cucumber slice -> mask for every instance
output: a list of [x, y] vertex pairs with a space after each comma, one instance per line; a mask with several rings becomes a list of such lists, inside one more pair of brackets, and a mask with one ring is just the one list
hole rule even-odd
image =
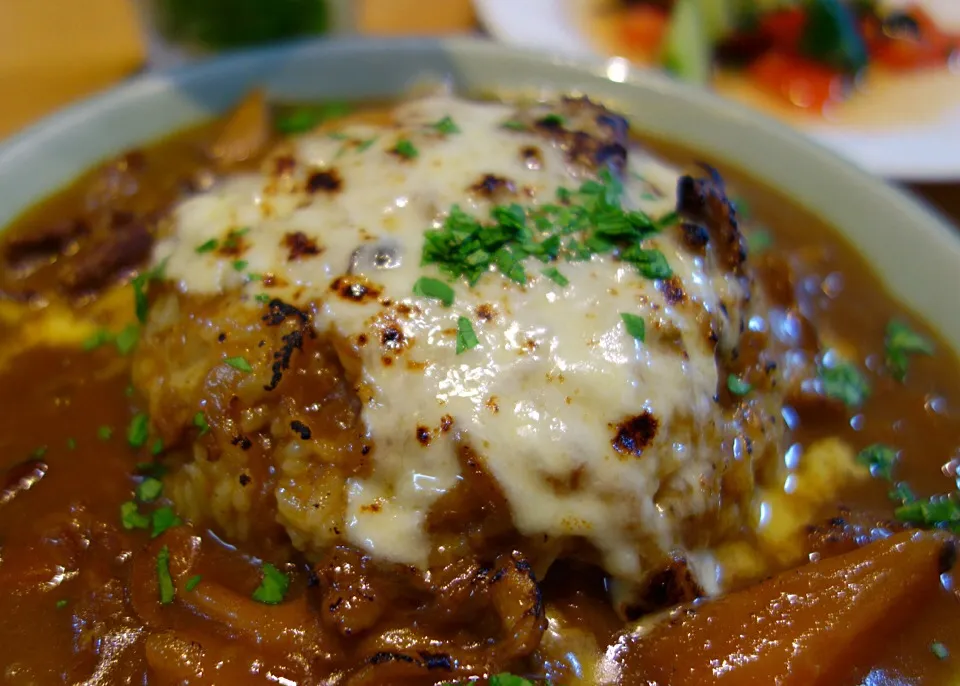
[[664, 42], [661, 58], [661, 62], [666, 69], [685, 81], [700, 85], [708, 84], [712, 69], [712, 45], [706, 33], [705, 24], [701, 15], [699, 0], [677, 0], [674, 5]]

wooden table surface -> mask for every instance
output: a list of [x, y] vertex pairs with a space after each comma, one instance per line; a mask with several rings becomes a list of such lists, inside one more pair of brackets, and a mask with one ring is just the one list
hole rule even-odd
[[[143, 68], [147, 57], [144, 36], [134, 4], [138, 0], [0, 0], [0, 104], [0, 139], [34, 120], [77, 99], [115, 83]], [[338, 0], [352, 4], [354, 29], [363, 33], [376, 34], [465, 32], [474, 29], [476, 20], [469, 0]], [[913, 185], [909, 188], [938, 208], [960, 226], [960, 178], [952, 183]]]

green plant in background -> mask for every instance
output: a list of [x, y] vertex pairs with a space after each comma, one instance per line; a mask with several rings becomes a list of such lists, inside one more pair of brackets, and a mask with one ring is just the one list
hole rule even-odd
[[326, 0], [152, 0], [157, 27], [167, 40], [189, 46], [215, 50], [220, 50], [273, 42], [301, 36], [321, 34], [329, 30], [330, 16]]

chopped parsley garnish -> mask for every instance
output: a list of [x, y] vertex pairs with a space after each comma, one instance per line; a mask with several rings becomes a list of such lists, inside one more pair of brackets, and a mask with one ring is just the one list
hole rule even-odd
[[202, 575], [194, 575], [187, 581], [184, 587], [185, 591], [190, 592], [194, 590], [198, 586], [202, 579]]
[[282, 602], [289, 588], [290, 581], [288, 576], [269, 563], [265, 563], [262, 568], [263, 574], [261, 582], [257, 589], [252, 594], [253, 599], [261, 603], [273, 605], [278, 604]]
[[237, 229], [233, 229], [229, 231], [223, 245], [224, 248], [231, 250], [236, 249], [240, 244], [239, 239], [250, 232], [250, 227], [242, 227]]
[[759, 254], [769, 249], [773, 243], [773, 238], [770, 232], [762, 229], [758, 229], [751, 232], [747, 235], [746, 239], [748, 251], [752, 254]]
[[605, 169], [597, 180], [587, 180], [576, 192], [562, 189], [556, 193], [561, 204], [546, 204], [536, 207], [525, 207], [517, 203], [492, 207], [489, 222], [482, 222], [454, 204], [440, 228], [427, 230], [421, 260], [423, 264], [433, 264], [451, 279], [464, 277], [471, 286], [494, 267], [506, 277], [520, 284], [526, 284], [525, 261], [531, 257], [544, 262], [589, 260], [595, 254], [613, 253], [618, 258], [635, 266], [640, 273], [651, 279], [667, 279], [673, 274], [662, 251], [641, 247], [643, 241], [661, 230], [659, 224], [642, 212], [622, 209], [622, 183]]
[[134, 394], [134, 389], [132, 385], [127, 385], [124, 391], [125, 396], [128, 397], [132, 397]]
[[747, 382], [743, 379], [734, 374], [730, 374], [727, 379], [727, 389], [734, 395], [739, 396], [743, 396], [749, 393], [752, 389], [752, 385]]
[[453, 290], [450, 286], [443, 282], [429, 277], [420, 277], [415, 283], [413, 287], [413, 293], [418, 296], [434, 299], [441, 301], [444, 305], [449, 307], [454, 301], [455, 295]]
[[337, 131], [335, 132], [331, 132], [327, 134], [329, 139], [342, 141], [350, 139], [348, 135], [342, 132]]
[[220, 242], [216, 239], [209, 239], [209, 240], [196, 247], [195, 250], [196, 253], [201, 254], [214, 251], [218, 246]]
[[154, 456], [160, 455], [163, 452], [164, 448], [163, 440], [159, 437], [156, 437], [153, 441], [151, 445], [151, 454]]
[[125, 530], [141, 529], [145, 529], [149, 527], [150, 523], [150, 517], [139, 512], [137, 503], [133, 501], [127, 501], [122, 504], [120, 509], [121, 515], [121, 522]]
[[870, 395], [870, 388], [866, 380], [856, 366], [848, 362], [841, 361], [829, 366], [820, 366], [819, 371], [819, 376], [821, 380], [824, 394], [832, 398], [839, 400], [849, 407], [854, 408], [860, 407]]
[[642, 317], [629, 313], [620, 313], [620, 317], [624, 324], [627, 332], [633, 338], [642, 342], [645, 341], [645, 323]]
[[159, 596], [161, 604], [169, 604], [173, 602], [175, 595], [175, 589], [169, 566], [170, 554], [168, 546], [164, 545], [160, 550], [157, 557], [156, 568], [157, 575]]
[[151, 537], [155, 538], [159, 536], [168, 529], [178, 526], [183, 522], [170, 507], [162, 507], [155, 510], [151, 516]]
[[44, 445], [39, 447], [30, 452], [30, 457], [34, 459], [39, 459], [46, 455], [47, 451], [48, 451], [48, 447]]
[[297, 134], [309, 131], [325, 121], [343, 117], [352, 112], [352, 106], [344, 102], [335, 101], [316, 105], [288, 106], [280, 106], [274, 117], [274, 127], [278, 132], [286, 134]]
[[563, 126], [565, 123], [565, 119], [560, 115], [552, 113], [545, 116], [540, 120], [544, 125], [551, 126]]
[[77, 441], [73, 438], [72, 437], [67, 439], [66, 444], [68, 449], [71, 450], [75, 450], [77, 446]]
[[105, 441], [110, 439], [113, 434], [113, 429], [110, 427], [105, 425], [101, 426], [97, 429], [97, 434], [98, 438]]
[[454, 121], [450, 116], [446, 116], [436, 122], [430, 124], [430, 127], [442, 134], [447, 135], [460, 133], [461, 131]]
[[152, 269], [140, 273], [131, 281], [134, 293], [134, 299], [135, 313], [139, 322], [142, 324], [146, 322], [147, 314], [149, 308], [148, 291], [151, 282], [163, 278], [166, 265], [166, 259]]
[[270, 295], [266, 293], [259, 293], [254, 296], [255, 300], [260, 303], [265, 304], [269, 303], [272, 299]]
[[569, 281], [556, 267], [551, 267], [546, 269], [542, 270], [542, 274], [562, 287], [569, 285]]
[[930, 646], [931, 652], [940, 660], [946, 660], [950, 655], [948, 648], [944, 644], [940, 642], [933, 642]]
[[117, 335], [114, 341], [118, 351], [122, 355], [127, 355], [133, 351], [139, 341], [140, 333], [140, 329], [138, 325], [134, 324], [129, 324]]
[[194, 426], [200, 429], [200, 435], [202, 436], [209, 432], [210, 428], [204, 413], [201, 411], [195, 414], [193, 421]]
[[57, 609], [61, 609], [67, 606], [68, 602], [69, 601], [65, 599], [61, 599], [56, 601], [55, 606]]
[[147, 414], [141, 412], [135, 415], [131, 421], [127, 431], [127, 439], [131, 447], [136, 448], [142, 447], [146, 443], [149, 433], [149, 419]]
[[158, 498], [162, 492], [163, 488], [163, 484], [159, 479], [152, 477], [147, 477], [138, 485], [135, 492], [137, 500], [144, 503], [152, 502]]
[[99, 329], [83, 341], [82, 348], [85, 351], [90, 351], [100, 347], [113, 339], [112, 335], [107, 329]]
[[900, 381], [904, 380], [907, 373], [909, 356], [915, 354], [932, 355], [934, 351], [933, 343], [913, 330], [907, 325], [898, 321], [891, 321], [887, 326], [885, 339], [886, 365], [896, 379]]
[[135, 470], [138, 474], [155, 478], [156, 479], [161, 479], [166, 474], [168, 470], [166, 466], [157, 462], [145, 462], [136, 464]]
[[249, 264], [247, 260], [234, 260], [232, 264], [233, 269], [241, 273], [245, 268], [246, 269]]
[[379, 138], [379, 136], [375, 136], [368, 139], [362, 141], [357, 144], [356, 149], [360, 153], [364, 152], [372, 146]]
[[488, 682], [490, 686], [533, 686], [532, 682], [522, 677], [506, 673], [503, 673], [495, 675], [491, 675]]
[[947, 495], [936, 495], [925, 500], [917, 499], [906, 502], [894, 510], [896, 518], [904, 522], [925, 527], [945, 529], [954, 533], [960, 533], [960, 492]]
[[244, 372], [252, 372], [253, 369], [249, 362], [242, 356], [228, 357], [224, 361], [227, 365]]
[[517, 120], [507, 120], [502, 123], [501, 127], [509, 130], [518, 131], [523, 131], [527, 130], [527, 126], [524, 122]]
[[869, 468], [871, 475], [877, 478], [882, 478], [888, 480], [892, 480], [892, 471], [897, 459], [897, 450], [889, 446], [877, 443], [867, 447], [860, 451], [856, 458], [857, 462]]
[[417, 149], [407, 138], [403, 138], [398, 141], [393, 149], [395, 153], [406, 159], [415, 159], [419, 154]]
[[474, 331], [471, 322], [466, 317], [460, 316], [457, 322], [456, 347], [456, 355], [479, 346], [479, 340]]

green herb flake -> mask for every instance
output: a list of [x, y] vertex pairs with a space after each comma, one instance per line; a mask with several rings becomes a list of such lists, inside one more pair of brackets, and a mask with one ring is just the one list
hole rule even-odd
[[68, 600], [64, 599], [61, 599], [56, 601], [55, 606], [58, 609], [62, 609], [68, 605]]
[[447, 284], [434, 278], [426, 277], [420, 277], [415, 283], [413, 287], [413, 293], [417, 296], [434, 299], [441, 301], [444, 305], [449, 307], [454, 302], [455, 296], [453, 289]]
[[871, 475], [876, 478], [882, 478], [888, 480], [892, 480], [892, 471], [897, 459], [897, 450], [889, 446], [877, 443], [869, 446], [860, 451], [856, 457], [857, 462], [869, 468]]
[[275, 605], [282, 602], [289, 588], [290, 581], [288, 576], [269, 563], [265, 563], [262, 568], [263, 575], [259, 586], [252, 594], [253, 599], [264, 604]]
[[244, 260], [236, 260], [232, 262], [232, 266], [235, 271], [241, 272], [246, 269], [249, 264], [248, 260]]
[[448, 135], [460, 133], [461, 131], [452, 118], [448, 115], [430, 125], [431, 128], [444, 135]]
[[307, 132], [315, 128], [323, 122], [341, 118], [350, 113], [353, 109], [349, 103], [337, 101], [313, 105], [287, 106], [279, 108], [274, 117], [274, 126], [277, 131], [284, 134], [299, 134]]
[[475, 333], [471, 323], [466, 317], [460, 316], [457, 322], [456, 347], [456, 355], [479, 346], [479, 340]]
[[562, 287], [569, 285], [569, 281], [556, 267], [551, 267], [546, 269], [542, 270], [542, 274]]
[[540, 123], [546, 126], [563, 126], [565, 123], [565, 119], [560, 115], [552, 113], [543, 117], [540, 121]]
[[181, 525], [182, 521], [174, 512], [171, 507], [162, 507], [155, 510], [151, 516], [151, 537], [156, 538], [169, 529]]
[[744, 396], [750, 392], [753, 388], [747, 381], [734, 374], [730, 374], [727, 379], [727, 387], [731, 394], [738, 396]]
[[30, 457], [34, 459], [39, 459], [45, 456], [48, 451], [48, 447], [44, 445], [39, 447], [30, 452]]
[[112, 340], [113, 336], [108, 330], [100, 328], [84, 340], [82, 344], [82, 349], [89, 352], [104, 345]]
[[160, 437], [156, 437], [152, 442], [150, 451], [153, 456], [157, 456], [161, 454], [164, 450], [164, 446], [163, 441]]
[[194, 251], [198, 254], [201, 254], [214, 251], [218, 248], [219, 242], [217, 239], [211, 239], [196, 247]]
[[629, 313], [620, 313], [621, 320], [624, 324], [627, 333], [636, 340], [643, 342], [645, 341], [645, 323], [642, 317]]
[[377, 135], [368, 139], [359, 142], [356, 147], [357, 152], [362, 153], [369, 149], [379, 138]]
[[145, 324], [149, 307], [148, 291], [151, 282], [163, 278], [166, 266], [166, 259], [153, 268], [137, 275], [131, 282], [134, 294], [134, 306], [136, 317], [141, 324]]
[[418, 157], [419, 153], [416, 147], [407, 138], [401, 138], [396, 144], [393, 149], [393, 152], [405, 159], [411, 160]]
[[925, 500], [919, 499], [908, 502], [895, 509], [895, 517], [901, 521], [920, 526], [943, 529], [956, 533], [960, 533], [960, 493], [955, 492], [948, 495], [935, 495]]
[[125, 356], [129, 354], [135, 349], [140, 337], [140, 327], [136, 324], [128, 324], [116, 337], [114, 342], [119, 353]]
[[127, 439], [130, 446], [134, 448], [139, 448], [146, 444], [149, 433], [149, 418], [147, 414], [142, 412], [135, 415], [132, 419], [127, 430]]
[[168, 471], [166, 466], [157, 462], [145, 462], [136, 464], [135, 469], [136, 473], [144, 476], [148, 476], [157, 479], [161, 479]]
[[227, 365], [244, 372], [252, 372], [253, 369], [249, 362], [242, 356], [228, 357], [224, 361]]
[[501, 123], [501, 127], [508, 130], [517, 131], [527, 131], [527, 126], [524, 122], [517, 120], [508, 120]]
[[887, 325], [885, 340], [886, 364], [892, 375], [901, 382], [905, 379], [908, 369], [909, 356], [917, 354], [930, 356], [934, 353], [933, 343], [902, 322], [892, 321]]
[[185, 583], [184, 589], [186, 592], [190, 592], [197, 588], [200, 583], [202, 579], [202, 575], [194, 575]]
[[327, 134], [329, 139], [341, 141], [348, 140], [349, 136], [342, 132], [336, 131], [338, 132], [331, 132]]
[[532, 682], [522, 677], [513, 675], [508, 673], [502, 673], [495, 675], [491, 675], [488, 682], [490, 686], [533, 686]]
[[270, 295], [266, 293], [259, 293], [254, 296], [255, 300], [260, 303], [264, 304], [268, 304], [272, 299]]
[[125, 396], [129, 398], [133, 396], [134, 394], [134, 389], [132, 385], [127, 385], [124, 391]]
[[251, 231], [250, 227], [242, 227], [235, 229], [231, 229], [228, 233], [223, 245], [224, 248], [230, 250], [236, 250], [240, 245], [240, 239]]
[[161, 604], [169, 604], [173, 602], [175, 595], [175, 589], [169, 566], [170, 556], [169, 548], [165, 545], [160, 550], [157, 557], [156, 568], [157, 575], [159, 596]]
[[133, 501], [127, 501], [122, 504], [120, 508], [120, 514], [122, 526], [127, 530], [140, 529], [147, 529], [150, 524], [150, 517], [139, 512], [137, 503]]
[[210, 430], [210, 428], [204, 413], [201, 411], [195, 414], [193, 421], [194, 426], [200, 429], [200, 436], [207, 434]]
[[66, 440], [66, 445], [69, 450], [75, 450], [77, 446], [77, 440], [71, 437]]
[[905, 482], [898, 482], [888, 494], [889, 499], [902, 505], [910, 504], [918, 500], [909, 485]]
[[933, 642], [930, 646], [930, 650], [937, 659], [941, 660], [945, 660], [949, 658], [950, 654], [948, 648], [941, 642]]
[[769, 231], [762, 229], [756, 229], [747, 234], [746, 239], [748, 250], [750, 254], [760, 254], [768, 250], [773, 244], [773, 236]]
[[828, 367], [822, 365], [819, 369], [819, 377], [821, 381], [824, 394], [829, 397], [839, 400], [849, 407], [858, 408], [866, 401], [870, 393], [870, 388], [868, 383], [856, 366], [848, 362], [842, 361]]
[[138, 485], [135, 492], [137, 500], [143, 503], [149, 503], [154, 501], [161, 495], [163, 488], [163, 484], [159, 479], [152, 477], [147, 477]]
[[97, 429], [97, 435], [100, 440], [106, 441], [111, 439], [113, 434], [113, 429], [110, 427], [105, 425], [101, 426]]
[[621, 258], [635, 266], [645, 278], [653, 280], [671, 278], [673, 273], [663, 253], [656, 249], [644, 249], [637, 246], [630, 246], [621, 253]]

